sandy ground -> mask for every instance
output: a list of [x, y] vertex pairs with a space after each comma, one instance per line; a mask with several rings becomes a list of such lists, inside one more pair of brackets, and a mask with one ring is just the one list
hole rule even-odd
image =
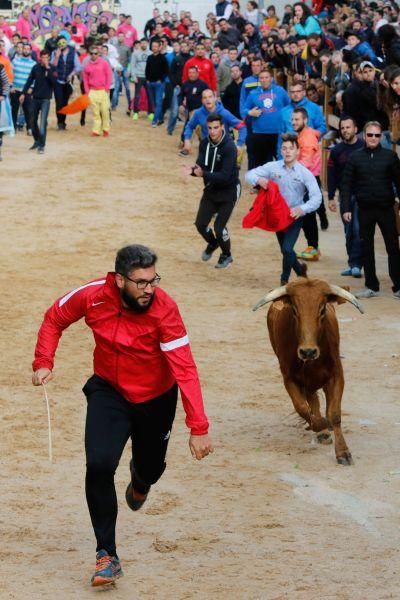
[[[261, 599], [354, 600], [399, 598], [400, 419], [399, 398], [400, 337], [399, 304], [392, 299], [380, 234], [378, 262], [384, 296], [365, 302], [367, 312], [363, 317], [348, 304], [338, 308], [346, 382], [343, 404], [344, 433], [355, 460], [354, 467], [337, 466], [332, 446], [319, 446], [293, 412], [266, 334], [265, 312], [252, 313], [251, 306], [279, 280], [280, 262], [274, 237], [255, 230], [241, 230], [241, 219], [253, 199], [246, 189], [231, 224], [235, 264], [221, 273], [199, 259], [203, 244], [192, 226], [201, 190], [201, 181], [181, 176], [182, 159], [177, 156], [177, 135], [168, 138], [164, 128], [152, 129], [144, 118], [135, 124], [121, 111], [115, 115], [110, 139], [92, 139], [73, 117], [67, 132], [56, 132], [52, 122], [45, 156], [26, 150], [32, 141], [23, 134], [5, 141], [1, 171], [2, 242], [1, 247], [1, 416], [0, 599], [91, 599], [99, 592], [102, 598], [130, 599]], [[52, 410], [54, 464], [48, 463], [46, 409], [41, 389], [30, 386], [30, 367], [36, 335], [44, 311], [57, 296], [111, 270], [116, 249], [132, 241], [152, 245], [159, 253], [164, 288], [178, 301], [189, 332], [217, 448], [212, 457], [197, 464], [189, 454], [183, 411], [179, 410], [169, 450], [167, 471], [140, 513], [132, 514], [122, 498], [128, 478], [128, 447], [116, 476], [120, 502], [117, 543], [126, 576], [108, 590], [92, 590], [88, 582], [94, 566], [95, 546], [84, 495], [84, 462], [83, 441], [85, 403], [81, 388], [91, 373], [92, 338], [83, 323], [75, 324], [63, 337], [57, 357], [55, 381], [48, 387]], [[339, 285], [345, 259], [342, 225], [333, 217], [329, 230], [321, 235], [322, 261], [310, 267], [312, 273]], [[363, 283], [352, 279], [356, 290]]]

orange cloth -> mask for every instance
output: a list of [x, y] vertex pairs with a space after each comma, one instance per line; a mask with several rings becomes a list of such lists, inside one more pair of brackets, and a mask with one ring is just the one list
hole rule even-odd
[[73, 114], [81, 112], [87, 109], [90, 104], [90, 100], [88, 94], [83, 94], [78, 97], [74, 100], [59, 110], [58, 113], [66, 115], [69, 114]]
[[6, 71], [8, 79], [9, 79], [9, 83], [12, 84], [14, 79], [13, 72], [13, 70], [11, 62], [6, 56], [2, 55], [0, 55], [0, 62], [4, 67]]
[[320, 144], [317, 142], [320, 136], [320, 132], [309, 127], [305, 127], [298, 135], [299, 151], [299, 162], [304, 166], [315, 176], [320, 175], [322, 162], [322, 152]]
[[268, 231], [276, 232], [285, 230], [292, 224], [294, 220], [290, 215], [290, 210], [283, 196], [281, 195], [278, 184], [270, 180], [268, 184], [267, 190], [261, 189], [258, 194], [248, 214], [243, 218], [242, 225], [243, 228], [251, 228], [256, 227]]

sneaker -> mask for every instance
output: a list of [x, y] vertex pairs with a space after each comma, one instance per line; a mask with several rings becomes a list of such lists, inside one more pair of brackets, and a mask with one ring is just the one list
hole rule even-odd
[[28, 149], [31, 150], [36, 150], [39, 146], [40, 145], [36, 142]]
[[223, 268], [227, 268], [233, 261], [233, 259], [231, 255], [229, 255], [221, 254], [217, 263], [215, 266], [215, 268], [221, 269]]
[[185, 157], [189, 155], [189, 151], [187, 149], [183, 148], [178, 154], [179, 156], [184, 157]]
[[307, 278], [307, 274], [308, 268], [307, 264], [303, 262], [301, 262], [299, 263], [298, 272], [295, 274], [299, 277], [303, 277]]
[[133, 122], [134, 121], [137, 121], [139, 119], [139, 115], [138, 112], [135, 112], [132, 117]]
[[149, 113], [147, 118], [148, 118], [149, 121], [152, 121], [154, 118], [154, 113]]
[[211, 258], [213, 253], [216, 249], [216, 247], [211, 245], [212, 244], [208, 244], [205, 250], [202, 252], [201, 257], [202, 261], [207, 262]]
[[91, 585], [94, 587], [113, 583], [116, 579], [123, 576], [123, 572], [118, 558], [114, 556], [109, 555], [106, 550], [100, 550], [96, 555], [96, 563], [95, 572], [91, 579]]
[[356, 298], [366, 298], [366, 299], [379, 296], [379, 292], [368, 288], [365, 288], [354, 294]]
[[132, 485], [131, 481], [126, 488], [125, 497], [126, 501], [128, 505], [131, 510], [136, 511], [140, 509], [146, 501], [147, 499], [148, 494], [143, 494], [143, 498], [139, 500], [134, 498], [134, 491]]
[[398, 290], [397, 291], [393, 293], [393, 297], [396, 299], [400, 300], [400, 289]]
[[326, 230], [327, 230], [329, 226], [329, 222], [326, 215], [322, 215], [320, 218], [320, 222], [321, 230], [325, 231]]
[[355, 278], [361, 278], [362, 276], [361, 269], [358, 267], [352, 267], [351, 271], [351, 275]]
[[126, 114], [129, 118], [131, 115], [131, 111], [129, 109], [126, 111]]
[[58, 129], [58, 130], [62, 131], [66, 130], [66, 124], [64, 123], [58, 123], [57, 127]]
[[45, 150], [44, 147], [40, 146], [41, 147], [38, 147], [37, 153], [40, 154], [44, 154]]
[[27, 136], [32, 136], [32, 130], [31, 129], [27, 129]]
[[343, 270], [340, 274], [342, 276], [352, 276], [352, 268], [349, 267], [349, 268]]
[[103, 131], [103, 137], [109, 137], [109, 131]]
[[301, 258], [305, 260], [316, 261], [318, 261], [320, 256], [320, 251], [316, 248], [310, 246], [308, 247], [307, 247], [305, 251], [300, 253], [296, 253], [297, 257], [297, 258]]
[[156, 128], [157, 126], [157, 122], [153, 121], [151, 125], [153, 127], [151, 128]]
[[95, 132], [92, 132], [91, 135], [93, 137], [100, 137], [100, 134]]

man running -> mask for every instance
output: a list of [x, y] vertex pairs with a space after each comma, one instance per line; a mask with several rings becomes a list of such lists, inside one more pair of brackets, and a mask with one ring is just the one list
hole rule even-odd
[[187, 425], [191, 430], [189, 445], [193, 457], [200, 460], [213, 451], [196, 366], [192, 356], [186, 331], [176, 304], [166, 292], [158, 287], [160, 278], [155, 269], [157, 257], [149, 248], [135, 244], [121, 249], [117, 254], [114, 272], [110, 272], [106, 277], [84, 284], [59, 299], [49, 308], [39, 331], [34, 360], [32, 381], [34, 385], [45, 384], [51, 380], [55, 354], [62, 332], [74, 322], [84, 317], [95, 337], [94, 374], [83, 388], [87, 401], [87, 412], [85, 442], [87, 467], [86, 476], [86, 497], [97, 542], [96, 569], [91, 581], [93, 587], [111, 583], [123, 574], [116, 549], [115, 532], [118, 506], [114, 483], [114, 475], [124, 448], [130, 437], [132, 442], [132, 459], [130, 465], [130, 480], [126, 492], [126, 500], [132, 510], [137, 511], [146, 500], [151, 486], [160, 478], [166, 467], [165, 458], [176, 409], [178, 385], [180, 389]]
[[[194, 167], [184, 166], [185, 174], [203, 178], [205, 186], [199, 207], [195, 223], [197, 230], [207, 243], [207, 247], [203, 252], [201, 257], [204, 262], [208, 261], [216, 249], [220, 247], [221, 253], [215, 268], [226, 268], [233, 262], [230, 239], [227, 224], [240, 194], [240, 184], [238, 176], [237, 159], [237, 152], [235, 144], [224, 129], [224, 121], [221, 114], [214, 113], [207, 116], [208, 137], [201, 141], [197, 161]], [[214, 215], [216, 215], [213, 232], [209, 225]]]

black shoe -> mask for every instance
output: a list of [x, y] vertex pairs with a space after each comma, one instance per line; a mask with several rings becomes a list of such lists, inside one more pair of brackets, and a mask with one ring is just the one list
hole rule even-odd
[[320, 217], [320, 221], [321, 229], [322, 230], [324, 231], [328, 229], [329, 225], [329, 222], [326, 215], [324, 214], [323, 213]]
[[44, 154], [45, 150], [44, 148], [45, 147], [39, 146], [37, 151], [39, 155], [40, 154]]
[[35, 150], [39, 148], [39, 144], [36, 142], [28, 149], [31, 150]]
[[299, 262], [298, 272], [295, 274], [299, 277], [307, 277], [307, 272], [308, 268], [307, 264], [303, 262]]
[[201, 257], [202, 261], [206, 262], [206, 261], [210, 260], [211, 257], [214, 251], [216, 250], [217, 246], [214, 246], [210, 244], [208, 244], [206, 248], [202, 253]]
[[85, 126], [85, 120], [81, 120], [80, 123], [80, 124], [82, 127]]
[[140, 509], [147, 499], [147, 493], [143, 500], [135, 500], [133, 497], [133, 489], [131, 481], [127, 486], [125, 495], [126, 501], [128, 505], [131, 510], [136, 511]]
[[58, 130], [66, 130], [66, 124], [64, 123], [58, 123], [57, 128], [58, 126]]
[[221, 269], [223, 268], [227, 268], [233, 261], [233, 259], [231, 255], [221, 254], [217, 263], [215, 266], [215, 268]]

